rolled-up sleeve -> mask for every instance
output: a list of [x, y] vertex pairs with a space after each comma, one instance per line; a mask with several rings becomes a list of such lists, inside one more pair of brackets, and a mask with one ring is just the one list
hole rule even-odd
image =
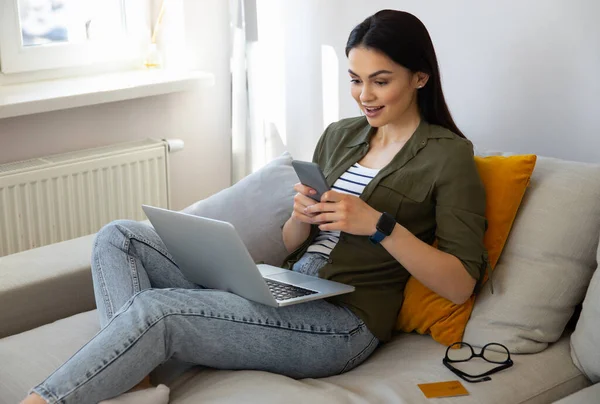
[[475, 162], [471, 143], [464, 140], [454, 140], [450, 152], [436, 182], [435, 192], [436, 210], [436, 236], [438, 243], [438, 249], [457, 257], [472, 277], [477, 280], [481, 279], [487, 267], [487, 252], [483, 243], [483, 239], [487, 224], [485, 216], [485, 190], [481, 181]]

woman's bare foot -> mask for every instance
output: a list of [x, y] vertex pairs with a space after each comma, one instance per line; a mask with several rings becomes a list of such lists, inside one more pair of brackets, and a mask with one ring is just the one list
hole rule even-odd
[[168, 404], [169, 402], [170, 389], [165, 385], [162, 384], [156, 387], [126, 393], [108, 400], [101, 401], [99, 404]]
[[34, 393], [32, 393], [23, 400], [20, 404], [47, 404], [46, 400], [45, 400], [38, 395]]

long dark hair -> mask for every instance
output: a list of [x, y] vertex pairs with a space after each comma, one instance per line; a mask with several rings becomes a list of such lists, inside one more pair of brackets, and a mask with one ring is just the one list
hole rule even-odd
[[441, 126], [464, 138], [464, 134], [457, 127], [448, 109], [442, 90], [440, 75], [436, 54], [429, 34], [423, 23], [415, 16], [407, 12], [392, 10], [382, 10], [367, 18], [350, 32], [345, 51], [347, 57], [351, 49], [360, 46], [381, 51], [397, 63], [414, 72], [422, 72], [429, 75], [429, 79], [424, 87], [418, 91], [418, 104], [421, 114], [427, 122]]

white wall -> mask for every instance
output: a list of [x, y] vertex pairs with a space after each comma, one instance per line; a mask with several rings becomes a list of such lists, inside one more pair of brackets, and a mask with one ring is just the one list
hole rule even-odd
[[215, 75], [216, 82], [215, 86], [187, 92], [45, 113], [12, 118], [0, 119], [0, 163], [8, 162], [144, 138], [182, 138], [185, 142], [185, 149], [170, 156], [171, 166], [171, 190], [174, 209], [180, 209], [230, 185], [231, 141], [230, 117], [229, 20], [229, 2], [224, 0], [185, 0], [185, 41], [190, 67], [211, 72]]
[[[284, 1], [282, 11], [271, 18], [283, 18], [281, 35], [285, 43], [285, 98], [267, 101], [273, 104], [284, 103], [285, 119], [284, 131], [288, 150], [297, 158], [310, 158], [315, 144], [323, 129], [323, 111], [321, 77], [321, 45], [333, 45], [339, 58], [339, 117], [357, 116], [359, 110], [349, 95], [349, 83], [344, 48], [349, 32], [366, 17], [383, 8], [401, 9], [413, 13], [423, 21], [431, 35], [438, 55], [446, 98], [458, 126], [479, 148], [543, 155], [588, 162], [600, 162], [600, 23], [600, 0], [550, 0], [538, 1], [506, 0], [494, 2], [471, 0], [432, 0], [426, 1], [380, 0], [304, 0], [295, 2]], [[257, 0], [259, 17], [270, 11], [268, 5], [275, 0]], [[273, 39], [261, 34], [260, 25], [258, 39], [266, 48]]]

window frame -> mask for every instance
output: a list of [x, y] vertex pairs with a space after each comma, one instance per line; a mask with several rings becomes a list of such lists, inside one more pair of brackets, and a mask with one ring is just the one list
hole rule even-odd
[[125, 23], [124, 36], [117, 41], [89, 42], [78, 44], [60, 44], [47, 46], [21, 47], [21, 35], [18, 7], [18, 0], [0, 0], [0, 66], [0, 73], [7, 76], [12, 75], [34, 75], [39, 76], [39, 71], [48, 71], [49, 76], [56, 76], [58, 71], [76, 68], [105, 70], [100, 66], [107, 66], [107, 71], [115, 69], [108, 66], [128, 66], [132, 67], [143, 58], [143, 53], [150, 41], [150, 0], [121, 0], [122, 19]]

